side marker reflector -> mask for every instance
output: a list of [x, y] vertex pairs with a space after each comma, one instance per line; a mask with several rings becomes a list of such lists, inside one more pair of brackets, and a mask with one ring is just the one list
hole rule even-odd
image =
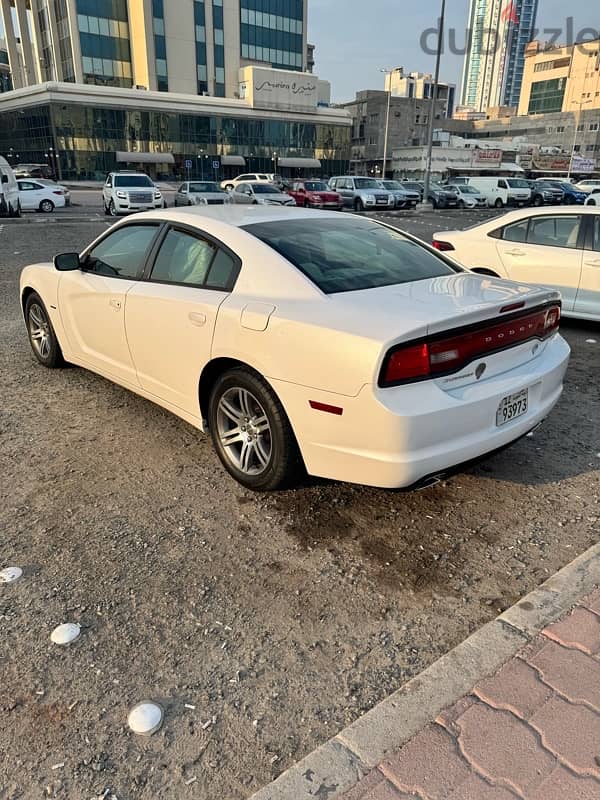
[[340, 416], [343, 414], [343, 408], [311, 400], [309, 404], [312, 409], [329, 413]]

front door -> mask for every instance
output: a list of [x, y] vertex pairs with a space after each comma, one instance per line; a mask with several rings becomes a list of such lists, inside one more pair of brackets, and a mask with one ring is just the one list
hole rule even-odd
[[571, 214], [550, 214], [539, 216], [534, 216], [508, 226], [503, 230], [503, 237], [497, 245], [500, 258], [510, 279], [547, 287], [560, 291], [563, 299], [563, 308], [567, 311], [573, 311], [581, 277], [583, 245], [583, 228], [581, 215]]
[[139, 385], [125, 334], [125, 312], [127, 293], [135, 285], [144, 265], [146, 256], [159, 228], [159, 224], [137, 224], [123, 225], [111, 232], [90, 250], [82, 259], [82, 270], [61, 273], [58, 290], [59, 309], [71, 350], [76, 358], [91, 369], [118, 381]]
[[39, 185], [31, 181], [22, 180], [24, 181], [19, 181], [19, 194], [22, 209], [29, 210], [38, 209], [43, 195], [40, 191]]
[[183, 228], [174, 227], [166, 234], [148, 277], [128, 292], [125, 317], [127, 337], [140, 384], [147, 391], [199, 419], [199, 378], [203, 367], [210, 359], [213, 335], [219, 306], [227, 298], [238, 269], [237, 262], [231, 255], [211, 242]]
[[600, 319], [600, 213], [588, 217], [590, 228], [586, 242], [586, 248], [583, 253], [583, 261], [580, 286], [575, 303], [575, 312]]

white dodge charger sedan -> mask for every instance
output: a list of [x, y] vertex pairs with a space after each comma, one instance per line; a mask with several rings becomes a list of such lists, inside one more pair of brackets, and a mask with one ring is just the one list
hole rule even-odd
[[600, 208], [564, 206], [559, 208], [520, 209], [460, 231], [444, 231], [434, 234], [433, 246], [473, 271], [549, 287], [561, 292], [562, 311], [565, 316], [600, 321]]
[[216, 206], [149, 212], [117, 223], [79, 254], [71, 252], [23, 269], [20, 288], [23, 313], [33, 352], [42, 365], [54, 368], [65, 361], [85, 367], [149, 399], [211, 435], [218, 456], [230, 474], [246, 487], [268, 491], [292, 483], [305, 468], [312, 475], [383, 487], [406, 487], [431, 483], [450, 468], [505, 446], [537, 427], [559, 399], [570, 348], [559, 334], [560, 298], [557, 292], [470, 273], [425, 244], [384, 224], [349, 214], [271, 207]]

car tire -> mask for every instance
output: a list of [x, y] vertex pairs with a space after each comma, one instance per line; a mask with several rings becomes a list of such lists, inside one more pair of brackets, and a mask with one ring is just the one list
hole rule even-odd
[[108, 210], [108, 214], [111, 216], [115, 217], [117, 216], [117, 212], [115, 204], [113, 199], [111, 199], [109, 203]]
[[60, 346], [49, 317], [43, 302], [37, 293], [33, 292], [28, 296], [25, 306], [25, 317], [30, 345], [37, 360], [44, 366], [48, 368], [56, 368], [64, 365], [64, 360]]
[[14, 217], [16, 218], [20, 218], [21, 216], [21, 206], [20, 201], [18, 201], [16, 210], [14, 213]]
[[534, 197], [533, 202], [534, 207], [540, 208], [543, 204], [543, 198], [539, 195]]
[[433, 197], [431, 198], [432, 208], [435, 210], [439, 209], [438, 208], [438, 203], [435, 197]]
[[457, 208], [460, 210], [465, 210], [466, 206], [464, 201], [463, 200], [459, 200], [457, 204]]
[[365, 210], [364, 205], [361, 199], [360, 198], [356, 198], [354, 202], [354, 211], [357, 213], [362, 212]]
[[50, 199], [45, 199], [40, 202], [39, 207], [39, 211], [43, 213], [52, 213], [55, 207], [54, 203]]
[[256, 491], [272, 491], [295, 484], [302, 475], [303, 463], [295, 437], [285, 411], [273, 389], [260, 375], [245, 367], [236, 367], [225, 372], [216, 380], [210, 395], [208, 409], [208, 423], [214, 447], [221, 462], [230, 475], [246, 488]]
[[224, 188], [228, 191], [232, 191], [235, 188], [233, 184], [226, 184]]
[[494, 207], [498, 209], [504, 208], [504, 203], [502, 199], [501, 198], [497, 198], [494, 204]]

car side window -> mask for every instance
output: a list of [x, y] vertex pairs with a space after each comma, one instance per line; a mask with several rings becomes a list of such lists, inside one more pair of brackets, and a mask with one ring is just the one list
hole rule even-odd
[[579, 237], [581, 222], [581, 216], [556, 216], [531, 218], [527, 240], [528, 243], [541, 245], [576, 249]]
[[105, 238], [89, 252], [82, 267], [86, 271], [108, 276], [135, 279], [140, 273], [148, 251], [158, 230], [159, 225], [128, 225], [119, 228]]
[[108, 176], [106, 182], [106, 186], [111, 187], [112, 187], [112, 177], [110, 176]]
[[508, 189], [507, 184], [505, 180], [498, 180], [497, 187], [503, 189]]
[[31, 191], [37, 189], [36, 185], [31, 182], [26, 181], [22, 181], [20, 182], [19, 183], [19, 190], [22, 191]]
[[207, 288], [218, 289], [226, 291], [230, 291], [232, 288], [238, 273], [238, 265], [232, 256], [228, 254], [225, 250], [219, 249], [211, 264], [209, 273], [206, 282]]
[[196, 286], [203, 286], [205, 282], [217, 248], [211, 243], [198, 237], [177, 229], [171, 229], [163, 241], [155, 261], [150, 277], [151, 281], [185, 284]]
[[502, 229], [502, 234], [500, 238], [507, 241], [523, 243], [527, 241], [527, 235], [529, 223], [529, 219], [525, 219], [507, 226]]
[[593, 220], [593, 230], [592, 249], [597, 252], [600, 252], [600, 216], [595, 216]]
[[181, 185], [178, 190], [178, 193], [185, 193], [187, 190], [187, 186], [185, 183]]

